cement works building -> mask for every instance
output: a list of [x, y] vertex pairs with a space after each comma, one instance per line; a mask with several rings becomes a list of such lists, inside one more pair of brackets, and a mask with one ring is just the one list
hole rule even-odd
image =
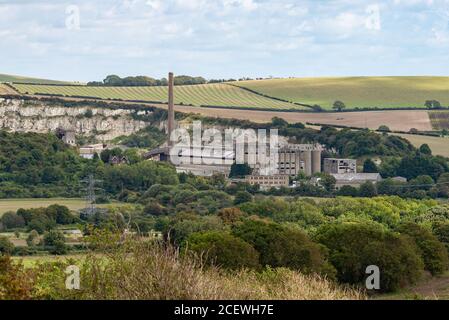
[[[321, 153], [323, 149], [321, 145], [303, 144], [286, 144], [278, 145], [277, 157], [271, 162], [269, 167], [277, 169], [276, 175], [296, 176], [300, 171], [309, 176], [315, 173], [321, 172]], [[229, 175], [232, 166], [236, 161], [237, 156], [242, 155], [236, 151], [235, 144], [233, 150], [222, 150], [217, 154], [203, 146], [196, 150], [190, 150], [184, 154], [177, 154], [177, 158], [182, 157], [186, 158], [180, 163], [174, 163], [178, 172], [187, 172], [202, 176], [209, 176], [218, 173]], [[173, 150], [174, 144], [170, 138], [176, 127], [174, 111], [174, 77], [173, 73], [169, 73], [168, 82], [168, 108], [167, 133], [168, 137], [166, 145], [164, 147], [152, 150], [143, 156], [148, 160], [173, 162], [170, 156], [170, 150]], [[266, 164], [261, 165], [250, 160], [258, 157], [257, 151], [253, 152], [249, 152], [245, 148], [244, 160], [253, 170], [255, 175], [266, 174]]]
[[[306, 144], [288, 144], [278, 148], [278, 155], [273, 167], [277, 170], [275, 175], [296, 176], [301, 172], [308, 176], [321, 172], [321, 157], [322, 147], [318, 145]], [[206, 146], [200, 149], [188, 151], [186, 154], [178, 153], [178, 159], [182, 159], [181, 163], [175, 165], [178, 172], [192, 173], [196, 175], [205, 176], [211, 176], [217, 173], [229, 175], [232, 166], [236, 161], [236, 151], [223, 151], [216, 154]], [[148, 160], [161, 161], [170, 161], [170, 147], [165, 147], [152, 150], [143, 156]], [[253, 169], [254, 175], [273, 175], [268, 172], [265, 172], [265, 168], [259, 163], [250, 161], [250, 158], [257, 159], [259, 153], [251, 153], [245, 150], [244, 161]]]

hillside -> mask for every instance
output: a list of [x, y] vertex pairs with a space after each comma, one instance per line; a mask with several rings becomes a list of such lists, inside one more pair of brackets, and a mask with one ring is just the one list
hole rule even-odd
[[0, 74], [0, 83], [3, 82], [11, 82], [30, 83], [51, 84], [68, 84], [69, 82], [60, 81], [54, 80], [43, 79], [27, 77], [19, 76], [14, 75]]
[[444, 106], [449, 105], [449, 77], [332, 77], [327, 78], [302, 78], [243, 81], [232, 83], [238, 86], [253, 90], [259, 93], [293, 102], [313, 105], [317, 104], [330, 111], [335, 100], [342, 100], [348, 108], [405, 108], [410, 107], [423, 108], [426, 100], [437, 100]]
[[[223, 84], [208, 84], [204, 85], [175, 86], [175, 103], [178, 104], [200, 106], [235, 107], [239, 108], [284, 110], [295, 109], [301, 110], [307, 108], [292, 104], [279, 101], [261, 96], [234, 86]], [[39, 94], [48, 94], [83, 97], [94, 97], [104, 99], [136, 100], [163, 103], [166, 103], [168, 95], [168, 87], [101, 87], [79, 86], [58, 86], [14, 84], [14, 86], [20, 93]]]

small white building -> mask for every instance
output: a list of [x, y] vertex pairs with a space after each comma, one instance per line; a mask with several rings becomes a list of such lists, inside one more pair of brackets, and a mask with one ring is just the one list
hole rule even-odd
[[95, 155], [96, 154], [100, 155], [103, 150], [105, 149], [105, 145], [101, 144], [94, 144], [96, 145], [91, 145], [80, 147], [79, 152], [80, 156], [86, 159], [93, 159]]
[[76, 146], [76, 136], [74, 131], [66, 131], [63, 136], [62, 139], [63, 142], [68, 145], [75, 146]]

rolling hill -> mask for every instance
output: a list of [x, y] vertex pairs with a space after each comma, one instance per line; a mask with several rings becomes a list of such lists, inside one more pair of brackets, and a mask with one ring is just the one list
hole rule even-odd
[[[235, 86], [224, 84], [207, 84], [203, 85], [175, 86], [175, 103], [180, 104], [196, 106], [224, 107], [233, 108], [264, 109], [271, 110], [305, 110], [309, 108], [265, 97], [251, 92]], [[20, 93], [37, 94], [46, 94], [61, 95], [69, 97], [93, 97], [103, 99], [110, 99], [133, 100], [146, 101], [158, 103], [166, 103], [168, 95], [168, 87], [104, 87], [82, 86], [64, 86], [44, 85], [14, 84], [14, 86]]]
[[425, 100], [438, 100], [442, 105], [449, 106], [449, 77], [332, 77], [327, 78], [298, 78], [263, 80], [241, 81], [232, 84], [252, 90], [261, 94], [293, 102], [312, 105], [317, 104], [327, 110], [331, 110], [333, 102], [337, 100], [343, 101], [348, 109], [361, 108], [423, 108]]
[[68, 84], [68, 82], [52, 80], [35, 78], [19, 76], [14, 75], [0, 74], [0, 83], [3, 82], [11, 82], [30, 83], [51, 84]]

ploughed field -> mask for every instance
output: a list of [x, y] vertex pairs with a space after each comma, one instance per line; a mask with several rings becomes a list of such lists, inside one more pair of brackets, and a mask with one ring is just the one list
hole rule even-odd
[[[278, 110], [311, 110], [309, 108], [268, 98], [237, 87], [225, 84], [207, 84], [203, 85], [175, 86], [175, 103], [181, 105], [203, 106], [237, 108]], [[21, 84], [12, 85], [21, 93], [26, 94], [43, 94], [60, 95], [68, 97], [87, 97], [103, 99], [137, 100], [158, 103], [166, 103], [168, 95], [168, 87], [104, 87], [82, 86], [59, 86], [43, 85]]]
[[444, 106], [449, 106], [449, 77], [330, 77], [326, 78], [297, 78], [241, 81], [232, 83], [238, 86], [246, 88], [265, 95], [282, 99], [292, 102], [312, 105], [316, 104], [327, 110], [331, 110], [333, 103], [337, 100], [343, 101], [348, 109], [361, 108], [424, 108], [425, 100], [437, 100]]
[[0, 83], [0, 95], [16, 94], [16, 92], [11, 88], [6, 85]]
[[449, 130], [449, 111], [432, 111], [428, 113], [432, 124], [432, 127], [436, 130], [442, 130], [444, 129]]

